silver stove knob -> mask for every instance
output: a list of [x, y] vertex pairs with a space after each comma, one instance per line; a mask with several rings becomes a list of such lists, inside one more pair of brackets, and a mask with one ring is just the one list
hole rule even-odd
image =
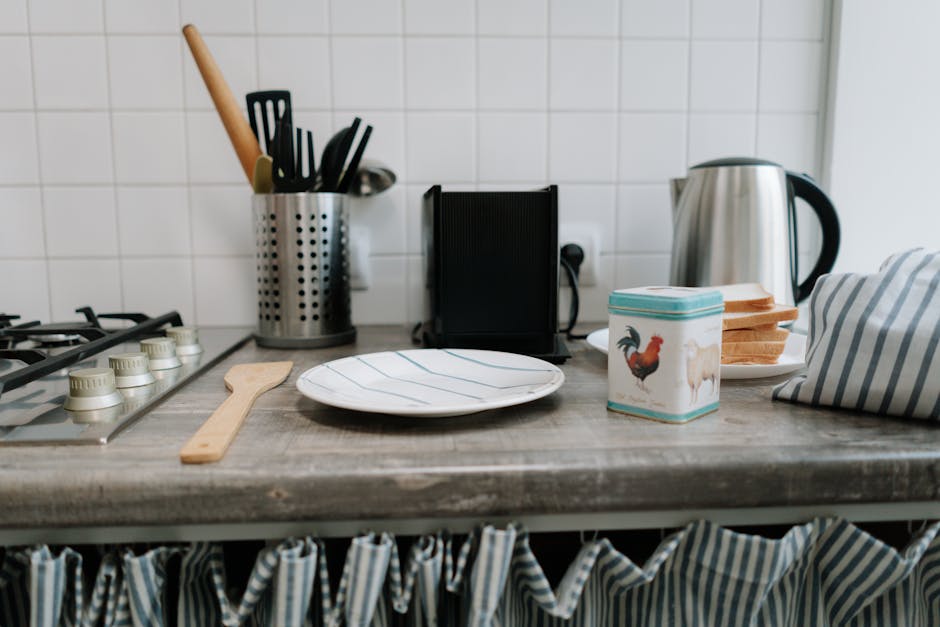
[[65, 410], [76, 411], [98, 410], [119, 405], [123, 402], [123, 397], [117, 389], [114, 373], [110, 368], [88, 368], [71, 371], [68, 375], [69, 391], [64, 406]]
[[151, 372], [148, 355], [142, 352], [130, 352], [109, 356], [109, 366], [114, 371], [117, 388], [131, 388], [146, 385], [154, 382], [155, 378]]
[[199, 343], [198, 330], [193, 327], [171, 327], [166, 330], [166, 336], [171, 339], [176, 343], [176, 352], [178, 356], [185, 356], [198, 354], [203, 352], [203, 348]]
[[172, 369], [181, 366], [181, 362], [176, 353], [176, 345], [173, 340], [165, 337], [143, 339], [140, 342], [141, 351], [147, 355], [149, 359], [151, 371], [155, 371]]

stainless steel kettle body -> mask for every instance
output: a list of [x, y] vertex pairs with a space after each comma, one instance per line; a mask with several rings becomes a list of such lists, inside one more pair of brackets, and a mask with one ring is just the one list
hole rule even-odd
[[[672, 180], [674, 227], [670, 284], [680, 286], [707, 286], [734, 283], [757, 282], [773, 293], [777, 302], [792, 305], [808, 297], [817, 278], [832, 269], [839, 246], [839, 226], [834, 207], [823, 191], [807, 176], [788, 172], [776, 163], [751, 158], [733, 158], [707, 162], [691, 168], [687, 178]], [[819, 217], [823, 233], [822, 250], [812, 272], [802, 284], [797, 283], [797, 251], [794, 197], [800, 197], [807, 201]]]

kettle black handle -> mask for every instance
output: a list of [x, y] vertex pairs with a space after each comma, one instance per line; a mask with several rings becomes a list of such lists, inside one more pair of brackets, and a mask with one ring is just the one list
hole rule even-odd
[[840, 242], [840, 228], [838, 218], [834, 206], [829, 198], [815, 183], [808, 175], [787, 171], [787, 180], [792, 186], [795, 196], [803, 199], [809, 204], [817, 215], [822, 228], [822, 247], [818, 258], [811, 272], [804, 282], [796, 287], [794, 295], [797, 304], [809, 297], [818, 278], [831, 270], [835, 262]]

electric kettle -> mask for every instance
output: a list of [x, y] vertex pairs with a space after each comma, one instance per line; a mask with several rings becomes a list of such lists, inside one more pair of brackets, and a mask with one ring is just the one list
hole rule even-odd
[[[778, 303], [793, 305], [808, 297], [820, 275], [830, 272], [839, 248], [840, 230], [835, 208], [829, 198], [808, 176], [787, 171], [777, 163], [753, 158], [724, 158], [692, 166], [686, 178], [671, 180], [674, 231], [670, 285], [692, 287], [757, 282], [773, 294]], [[812, 270], [803, 283], [798, 283], [796, 214], [794, 200], [797, 196], [805, 200], [818, 216], [822, 229], [822, 248]]]

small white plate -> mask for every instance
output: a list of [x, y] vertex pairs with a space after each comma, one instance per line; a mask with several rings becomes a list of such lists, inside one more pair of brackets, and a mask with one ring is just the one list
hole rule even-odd
[[297, 380], [297, 388], [304, 395], [325, 404], [358, 411], [406, 416], [435, 417], [456, 416], [529, 402], [552, 393], [563, 384], [565, 377], [559, 368], [542, 360], [522, 355], [493, 351], [462, 349], [416, 349], [375, 353], [343, 358], [317, 366], [303, 373]]
[[[727, 364], [721, 366], [721, 378], [729, 380], [738, 379], [751, 379], [777, 376], [793, 372], [805, 367], [806, 336], [798, 333], [791, 333], [786, 340], [784, 351], [776, 364]], [[603, 328], [590, 333], [586, 339], [589, 345], [605, 354], [608, 354], [608, 328]]]

